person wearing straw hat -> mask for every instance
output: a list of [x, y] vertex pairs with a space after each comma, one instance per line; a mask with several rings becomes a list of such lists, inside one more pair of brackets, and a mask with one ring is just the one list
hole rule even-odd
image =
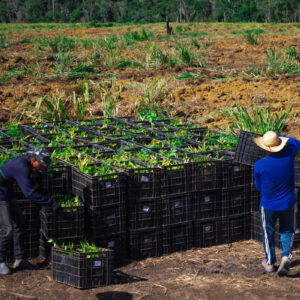
[[294, 166], [295, 158], [300, 149], [300, 141], [294, 138], [280, 135], [273, 131], [268, 131], [261, 137], [253, 138], [256, 145], [265, 150], [267, 155], [255, 163], [254, 170], [255, 185], [257, 189], [261, 194], [260, 210], [260, 214], [262, 226], [263, 243], [266, 259], [261, 263], [267, 273], [276, 271], [274, 266], [276, 261], [274, 241], [274, 236], [277, 219], [279, 219], [281, 238], [281, 262], [277, 270], [278, 276], [283, 276], [287, 274], [289, 270], [292, 256], [291, 249], [294, 235], [295, 219], [295, 204], [297, 200], [295, 190], [295, 171]]
[[14, 246], [14, 251], [15, 261], [12, 268], [16, 270], [25, 269], [36, 269], [36, 266], [31, 264], [25, 259], [24, 254], [23, 236], [24, 232], [24, 220], [18, 204], [12, 195], [13, 179], [17, 182], [26, 198], [28, 198], [39, 204], [52, 207], [53, 211], [57, 212], [60, 207], [60, 205], [47, 196], [37, 192], [31, 181], [30, 176], [32, 170], [41, 171], [49, 167], [51, 161], [49, 152], [43, 148], [37, 147], [27, 151], [27, 155], [20, 156], [7, 162], [0, 167], [0, 252], [0, 275], [7, 275], [11, 273], [10, 269], [5, 262], [5, 257], [7, 253], [9, 240], [13, 238]]

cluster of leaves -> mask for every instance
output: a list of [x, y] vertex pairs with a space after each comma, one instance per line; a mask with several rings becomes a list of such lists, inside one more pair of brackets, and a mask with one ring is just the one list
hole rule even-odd
[[79, 196], [74, 196], [69, 194], [63, 195], [58, 195], [56, 194], [51, 196], [51, 198], [60, 204], [60, 206], [64, 208], [67, 207], [76, 207], [81, 205], [80, 201], [79, 200]]
[[[62, 248], [64, 250], [74, 252], [86, 253], [89, 254], [85, 257], [88, 258], [99, 258], [103, 256], [103, 252], [107, 251], [107, 249], [98, 247], [93, 243], [89, 243], [88, 241], [84, 240], [79, 242], [79, 245], [75, 245], [74, 242], [70, 242], [66, 243], [64, 242], [60, 245], [53, 239], [49, 239], [47, 243], [51, 243], [54, 247]], [[69, 252], [69, 256], [74, 256], [74, 254]]]

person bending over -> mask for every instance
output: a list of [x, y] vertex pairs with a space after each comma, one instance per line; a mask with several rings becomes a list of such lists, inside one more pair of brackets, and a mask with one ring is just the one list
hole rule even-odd
[[28, 198], [38, 204], [52, 207], [55, 212], [61, 206], [56, 202], [52, 201], [49, 197], [37, 192], [31, 181], [31, 172], [34, 170], [41, 171], [49, 167], [51, 161], [50, 154], [45, 148], [33, 148], [26, 153], [28, 154], [11, 160], [3, 164], [0, 168], [0, 253], [0, 274], [7, 275], [11, 272], [5, 261], [5, 257], [7, 253], [10, 239], [13, 239], [15, 260], [13, 267], [15, 270], [20, 269], [36, 269], [36, 267], [25, 260], [24, 253], [23, 237], [24, 233], [24, 220], [17, 201], [12, 197], [13, 193], [13, 181], [15, 180], [21, 189], [25, 197]]

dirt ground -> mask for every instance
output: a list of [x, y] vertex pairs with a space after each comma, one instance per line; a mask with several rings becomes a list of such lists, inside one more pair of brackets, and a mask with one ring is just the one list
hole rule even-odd
[[[190, 44], [194, 39], [202, 48], [194, 50], [205, 57], [205, 68], [189, 66], [176, 66], [172, 68], [158, 68], [146, 69], [141, 67], [133, 68], [111, 68], [103, 66], [101, 59], [93, 58], [95, 50], [87, 49], [80, 47], [73, 50], [71, 67], [79, 63], [86, 64], [93, 63], [98, 72], [89, 76], [91, 87], [95, 93], [92, 103], [91, 111], [95, 117], [103, 115], [101, 89], [105, 83], [107, 76], [113, 77], [115, 86], [122, 85], [121, 100], [117, 103], [117, 115], [130, 115], [135, 114], [135, 100], [139, 98], [143, 92], [143, 83], [150, 82], [156, 80], [163, 81], [165, 90], [171, 90], [160, 103], [173, 116], [184, 118], [188, 117], [190, 121], [210, 126], [227, 126], [228, 122], [221, 113], [215, 113], [219, 109], [232, 105], [233, 100], [246, 106], [256, 99], [261, 106], [274, 100], [274, 110], [286, 109], [294, 100], [293, 119], [287, 129], [287, 133], [300, 138], [300, 75], [280, 75], [265, 77], [246, 72], [249, 68], [259, 68], [267, 65], [267, 50], [273, 48], [277, 51], [283, 51], [288, 48], [293, 48], [300, 54], [300, 45], [299, 40], [300, 28], [291, 24], [250, 24], [194, 23], [189, 25], [189, 30], [194, 32], [203, 33], [193, 38], [185, 36], [177, 40], [156, 39], [149, 41], [138, 42], [117, 53], [122, 60], [144, 61], [150, 46], [154, 44], [167, 53], [174, 53], [177, 42]], [[126, 33], [137, 31], [141, 33], [142, 28], [156, 35], [165, 35], [165, 24], [150, 24], [141, 26], [126, 26], [115, 28], [89, 28], [15, 29], [11, 27], [4, 32], [6, 38], [12, 43], [9, 48], [0, 49], [0, 74], [22, 70], [22, 76], [12, 76], [0, 85], [0, 122], [6, 122], [24, 115], [24, 107], [21, 103], [26, 99], [35, 100], [42, 96], [59, 95], [64, 100], [74, 91], [80, 95], [82, 88], [82, 79], [71, 79], [61, 75], [55, 75], [56, 57], [49, 48], [44, 48], [33, 43], [20, 43], [18, 41], [48, 38], [58, 35], [83, 39], [90, 38], [102, 38], [114, 34], [120, 38]], [[233, 33], [258, 28], [263, 29], [264, 33], [259, 36], [259, 43], [255, 45], [250, 45], [242, 34]], [[180, 80], [174, 77], [188, 72], [202, 76]], [[172, 24], [175, 29], [178, 24]]]
[[[276, 273], [266, 274], [261, 266], [261, 262], [264, 257], [262, 244], [256, 241], [250, 240], [231, 244], [216, 246], [208, 248], [195, 248], [185, 252], [175, 253], [171, 255], [134, 262], [115, 270], [114, 283], [109, 286], [86, 290], [79, 290], [66, 285], [55, 282], [51, 279], [51, 271], [49, 266], [37, 271], [19, 271], [6, 277], [0, 276], [0, 299], [12, 300], [17, 299], [57, 299], [62, 300], [77, 299], [126, 300], [174, 300], [179, 299], [200, 300], [235, 299], [300, 299], [300, 251], [294, 252], [293, 265], [287, 277], [278, 277]], [[280, 250], [277, 248], [277, 258], [280, 262]]]

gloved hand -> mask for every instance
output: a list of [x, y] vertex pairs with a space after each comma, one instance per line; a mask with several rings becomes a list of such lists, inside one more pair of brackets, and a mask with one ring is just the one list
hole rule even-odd
[[55, 213], [59, 213], [61, 207], [59, 203], [55, 201], [53, 201], [51, 205], [52, 211]]

